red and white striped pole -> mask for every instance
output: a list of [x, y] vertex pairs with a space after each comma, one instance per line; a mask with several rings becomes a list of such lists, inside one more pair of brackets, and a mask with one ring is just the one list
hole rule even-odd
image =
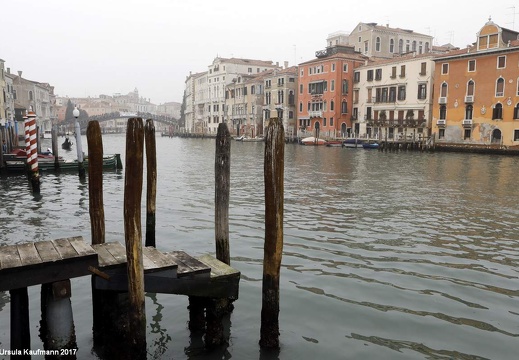
[[27, 163], [29, 175], [30, 180], [33, 188], [33, 192], [40, 193], [40, 184], [38, 164], [37, 144], [36, 121], [36, 115], [33, 111], [29, 111], [27, 115], [27, 119], [25, 123], [26, 149], [27, 159]]

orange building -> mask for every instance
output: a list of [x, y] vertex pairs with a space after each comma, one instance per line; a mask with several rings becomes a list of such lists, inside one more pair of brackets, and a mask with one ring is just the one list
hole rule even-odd
[[447, 54], [435, 58], [434, 104], [433, 105], [432, 132], [437, 143], [473, 145], [489, 145], [507, 147], [519, 145], [519, 32], [499, 27], [490, 20], [481, 28], [474, 45], [462, 50], [452, 51]]
[[328, 47], [324, 50], [316, 52], [316, 59], [299, 64], [298, 99], [298, 137], [314, 136], [324, 138], [346, 137], [351, 131], [351, 124], [352, 90], [354, 69], [358, 66], [363, 65], [367, 58], [354, 50], [354, 47], [346, 45], [334, 45]]

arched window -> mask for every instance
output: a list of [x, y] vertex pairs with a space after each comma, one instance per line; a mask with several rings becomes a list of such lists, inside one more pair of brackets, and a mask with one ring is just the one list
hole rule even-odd
[[390, 39], [389, 50], [390, 53], [393, 53], [394, 51], [394, 39]]
[[473, 96], [474, 94], [474, 88], [475, 84], [473, 80], [469, 80], [469, 82], [467, 84], [467, 96]]
[[418, 42], [414, 41], [412, 43], [412, 51], [416, 51], [417, 43]]
[[334, 111], [334, 100], [331, 100], [330, 105], [330, 110], [333, 111]]
[[501, 103], [497, 103], [494, 107], [493, 110], [493, 114], [492, 119], [501, 119], [502, 121], [502, 117], [503, 107]]
[[471, 105], [467, 105], [465, 109], [465, 119], [470, 120], [472, 119], [473, 115], [473, 106]]
[[500, 97], [504, 96], [504, 87], [505, 83], [504, 79], [500, 77], [500, 78], [497, 79], [496, 84], [496, 97]]
[[399, 40], [398, 48], [399, 46], [398, 51], [398, 53], [402, 54], [403, 52], [403, 44], [404, 44], [402, 39]]
[[445, 120], [446, 118], [446, 107], [445, 105], [441, 105], [440, 108], [440, 119]]
[[347, 108], [347, 103], [344, 99], [344, 101], [342, 101], [341, 108], [341, 112], [342, 114], [346, 114], [348, 113]]
[[429, 43], [427, 42], [425, 42], [425, 53], [428, 53], [430, 51], [429, 48]]
[[514, 119], [519, 119], [519, 103], [515, 106], [514, 111]]
[[28, 94], [29, 96], [29, 101], [33, 101], [34, 100], [33, 97], [33, 92], [31, 91], [30, 90]]
[[381, 41], [380, 37], [377, 37], [376, 40], [376, 45], [375, 43], [376, 49], [376, 51], [380, 52], [381, 48]]
[[446, 97], [447, 95], [448, 86], [446, 82], [442, 83], [440, 92], [441, 96], [440, 94], [441, 97]]

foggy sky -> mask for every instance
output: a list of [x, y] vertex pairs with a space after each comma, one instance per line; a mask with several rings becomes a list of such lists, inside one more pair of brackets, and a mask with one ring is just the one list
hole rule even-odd
[[194, 73], [205, 71], [216, 56], [268, 60], [281, 63], [288, 61], [290, 66], [313, 59], [315, 51], [325, 49], [328, 34], [338, 31], [351, 32], [359, 22], [375, 22], [434, 36], [434, 45], [452, 44], [461, 48], [476, 40], [476, 34], [490, 17], [498, 26], [519, 30], [519, 7], [513, 8], [515, 2], [508, 0], [495, 0], [490, 3], [467, 1], [433, 1], [427, 2], [405, 1], [365, 1], [351, 6], [352, 2], [335, 0], [317, 2], [271, 1], [248, 2], [235, 0], [224, 0], [217, 2], [194, 0], [103, 1], [99, 0], [15, 0], [1, 2], [1, 28], [3, 33], [0, 42], [0, 55], [13, 74], [22, 69], [24, 78], [53, 85], [58, 96], [80, 97], [119, 93], [125, 94], [137, 88], [141, 96], [157, 104], [172, 101], [181, 102], [186, 78], [190, 71]]

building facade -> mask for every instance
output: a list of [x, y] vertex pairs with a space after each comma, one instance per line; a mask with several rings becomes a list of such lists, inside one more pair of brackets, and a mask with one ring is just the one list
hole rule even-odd
[[390, 59], [380, 59], [359, 67], [354, 71], [353, 100], [352, 114], [354, 135], [363, 138], [373, 138], [393, 140], [417, 140], [429, 137], [429, 132], [432, 109], [434, 74], [435, 68], [433, 59], [434, 55], [430, 53], [418, 55], [414, 53]]
[[503, 28], [489, 20], [480, 30], [477, 35], [476, 43], [468, 48], [450, 52], [435, 58], [436, 81], [434, 87], [435, 98], [434, 100], [432, 129], [436, 142], [451, 144], [474, 144], [494, 145], [519, 148], [519, 32]]

